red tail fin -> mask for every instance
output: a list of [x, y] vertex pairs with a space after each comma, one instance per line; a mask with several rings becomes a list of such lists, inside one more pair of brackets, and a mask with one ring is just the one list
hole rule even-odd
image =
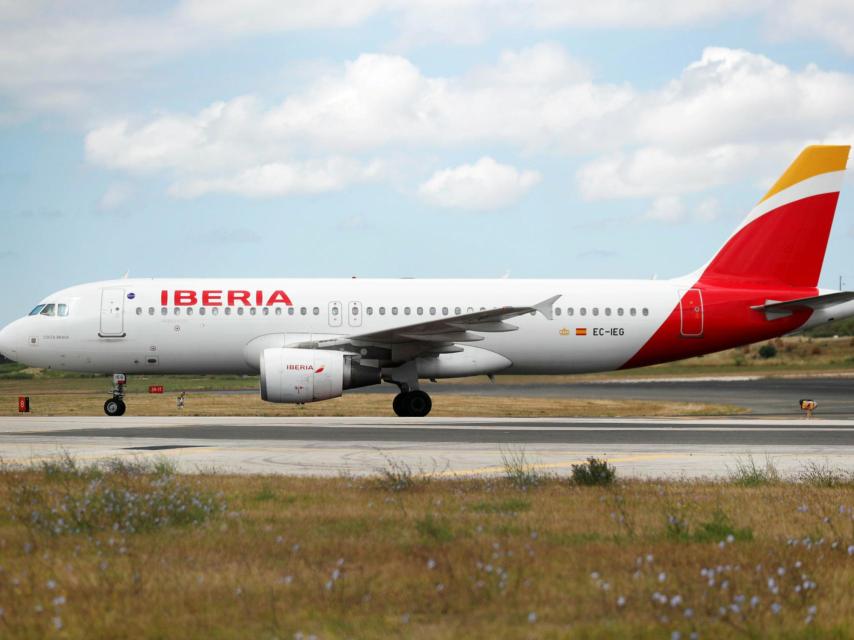
[[818, 283], [850, 146], [810, 146], [804, 150], [752, 211], [703, 271], [698, 284], [738, 287], [815, 287]]

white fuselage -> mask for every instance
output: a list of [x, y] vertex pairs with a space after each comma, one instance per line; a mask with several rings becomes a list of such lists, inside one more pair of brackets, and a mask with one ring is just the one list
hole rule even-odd
[[[540, 314], [526, 314], [511, 321], [519, 330], [483, 334], [483, 339], [469, 346], [500, 354], [511, 362], [505, 373], [552, 374], [618, 369], [644, 344], [678, 303], [680, 284], [676, 281], [570, 280], [271, 279], [127, 279], [94, 283], [65, 289], [43, 299], [42, 304], [67, 304], [67, 316], [33, 314], [7, 327], [6, 356], [33, 366], [83, 372], [168, 373], [257, 373], [260, 337], [274, 335], [279, 346], [323, 338], [361, 334], [497, 307], [522, 306], [560, 294], [550, 320]], [[249, 291], [248, 301], [240, 298], [228, 305], [228, 291]], [[266, 304], [274, 291], [284, 292], [291, 305], [278, 301]], [[196, 293], [195, 305], [189, 295], [176, 304], [174, 291], [190, 291]], [[105, 292], [114, 292], [112, 301], [104, 299]], [[163, 291], [169, 298], [163, 305]]]

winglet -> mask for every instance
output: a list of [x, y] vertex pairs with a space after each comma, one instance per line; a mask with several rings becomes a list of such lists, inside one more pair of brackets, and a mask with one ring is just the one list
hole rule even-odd
[[549, 320], [553, 320], [553, 312], [552, 307], [557, 300], [562, 297], [562, 294], [558, 294], [539, 303], [534, 305], [531, 307], [540, 313]]

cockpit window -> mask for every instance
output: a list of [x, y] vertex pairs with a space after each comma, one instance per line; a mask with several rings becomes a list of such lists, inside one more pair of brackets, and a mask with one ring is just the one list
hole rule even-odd
[[40, 313], [41, 315], [52, 316], [56, 315], [56, 304], [46, 304]]
[[31, 316], [38, 315], [45, 306], [44, 304], [40, 304], [33, 308], [31, 312], [28, 314]]
[[68, 316], [68, 305], [66, 304], [58, 304], [57, 309], [57, 315], [63, 317]]

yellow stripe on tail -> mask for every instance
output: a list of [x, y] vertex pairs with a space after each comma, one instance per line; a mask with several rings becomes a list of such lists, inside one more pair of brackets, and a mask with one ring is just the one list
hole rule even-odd
[[777, 193], [802, 181], [824, 173], [844, 170], [846, 167], [850, 146], [814, 145], [805, 148], [773, 186], [760, 201], [761, 203]]

